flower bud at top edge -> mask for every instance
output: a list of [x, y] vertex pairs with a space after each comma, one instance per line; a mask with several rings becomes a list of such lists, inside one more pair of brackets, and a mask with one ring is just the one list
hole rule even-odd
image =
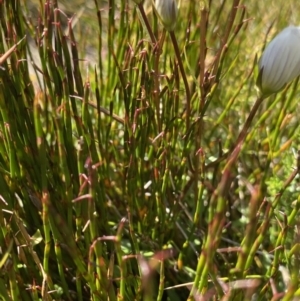
[[177, 0], [155, 0], [155, 2], [154, 6], [157, 14], [160, 20], [164, 26], [168, 31], [172, 31], [175, 28], [178, 14], [178, 7], [176, 1]]

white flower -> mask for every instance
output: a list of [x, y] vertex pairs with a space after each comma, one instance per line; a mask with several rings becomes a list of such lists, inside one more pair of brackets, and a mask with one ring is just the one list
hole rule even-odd
[[178, 9], [177, 5], [176, 0], [155, 0], [155, 9], [159, 18], [165, 27], [166, 29], [170, 31], [174, 29], [176, 24], [178, 13]]
[[269, 44], [263, 53], [259, 63], [259, 75], [257, 80], [257, 84], [263, 96], [268, 96], [273, 93], [280, 91], [287, 84], [300, 75], [300, 27], [289, 26], [276, 36]]

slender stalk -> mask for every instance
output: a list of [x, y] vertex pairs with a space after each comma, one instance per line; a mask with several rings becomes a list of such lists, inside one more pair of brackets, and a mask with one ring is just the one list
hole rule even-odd
[[226, 170], [230, 161], [234, 158], [236, 159], [241, 151], [242, 145], [246, 138], [248, 134], [249, 129], [254, 118], [258, 110], [264, 99], [264, 97], [263, 96], [259, 96], [256, 101], [250, 112], [250, 113], [235, 143], [230, 152], [229, 151], [230, 156], [225, 167]]
[[219, 71], [219, 64], [221, 57], [224, 52], [224, 50], [227, 46], [226, 45], [227, 42], [233, 26], [236, 15], [240, 0], [234, 0], [232, 6], [230, 15], [229, 15], [227, 24], [224, 35], [222, 41], [222, 43], [217, 54], [215, 58], [214, 66], [212, 74], [212, 78], [214, 82], [216, 80], [216, 76]]
[[140, 14], [142, 18], [142, 20], [141, 20], [145, 26], [150, 37], [152, 44], [155, 45], [156, 43], [156, 39], [153, 32], [151, 27], [150, 25], [144, 9], [143, 4], [142, 2], [137, 5], [137, 6], [139, 10]]
[[199, 66], [200, 74], [199, 78], [200, 82], [201, 98], [201, 103], [200, 107], [201, 111], [204, 106], [205, 96], [204, 82], [205, 66], [205, 60], [207, 48], [206, 41], [207, 28], [208, 16], [208, 10], [205, 5], [201, 11], [201, 19], [200, 28], [201, 32], [200, 39], [200, 45]]
[[225, 167], [225, 169], [233, 157], [237, 158], [241, 150], [243, 142], [245, 141], [248, 135], [248, 132], [252, 122], [260, 106], [265, 98], [266, 97], [260, 96], [259, 96], [256, 101], [250, 112], [250, 113], [241, 131], [236, 141], [230, 151], [227, 152], [221, 156], [216, 160], [210, 163], [205, 167], [206, 169], [211, 168], [228, 158], [227, 163]]
[[261, 198], [259, 189], [255, 188], [253, 188], [251, 192], [252, 196], [251, 195], [249, 214], [249, 221], [246, 229], [246, 233], [245, 238], [242, 244], [241, 245], [241, 250], [238, 256], [237, 262], [236, 265], [236, 269], [240, 275], [241, 277], [245, 277], [244, 272], [245, 274], [245, 265], [251, 249], [251, 247], [255, 239], [257, 224], [257, 213]]
[[157, 43], [154, 48], [154, 99], [156, 114], [156, 116], [159, 134], [162, 130], [161, 124], [160, 103], [160, 92], [159, 81], [160, 75], [159, 66], [159, 62], [161, 50], [162, 47], [165, 39], [165, 31], [163, 31], [163, 33], [160, 39]]
[[157, 297], [157, 301], [163, 300], [163, 296], [165, 284], [165, 264], [163, 260], [160, 263], [160, 278], [158, 292]]
[[179, 67], [183, 80], [185, 88], [186, 96], [186, 129], [188, 132], [190, 121], [190, 117], [191, 103], [190, 105], [191, 100], [191, 96], [190, 89], [184, 68], [180, 52], [176, 37], [174, 31], [169, 31], [170, 35], [173, 45], [175, 53]]

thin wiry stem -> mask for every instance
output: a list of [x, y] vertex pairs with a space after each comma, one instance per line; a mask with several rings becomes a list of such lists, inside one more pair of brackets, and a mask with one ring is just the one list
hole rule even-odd
[[229, 163], [234, 157], [236, 160], [241, 150], [243, 142], [245, 141], [248, 134], [249, 129], [254, 118], [261, 104], [265, 97], [259, 96], [256, 101], [250, 112], [250, 113], [238, 137], [232, 149], [233, 150], [229, 152], [230, 155], [227, 162], [225, 169], [226, 169]]
[[137, 5], [141, 15], [142, 19], [142, 21], [144, 24], [150, 37], [152, 44], [155, 45], [156, 43], [156, 39], [153, 32], [151, 27], [150, 25], [144, 9], [143, 4], [142, 2]]
[[183, 80], [185, 88], [186, 96], [186, 123], [187, 131], [189, 128], [190, 110], [191, 106], [190, 103], [191, 99], [191, 95], [189, 86], [188, 82], [184, 68], [182, 60], [180, 53], [179, 47], [175, 35], [174, 31], [170, 31], [170, 35], [173, 45], [179, 67]]
[[242, 145], [245, 140], [246, 140], [248, 133], [250, 127], [254, 117], [256, 114], [262, 102], [265, 98], [266, 97], [260, 96], [259, 96], [256, 101], [238, 137], [236, 141], [230, 151], [227, 152], [220, 157], [216, 160], [206, 165], [206, 169], [216, 166], [216, 164], [218, 164], [228, 158], [227, 163], [225, 168], [226, 170], [226, 168], [233, 157], [237, 158], [241, 150]]

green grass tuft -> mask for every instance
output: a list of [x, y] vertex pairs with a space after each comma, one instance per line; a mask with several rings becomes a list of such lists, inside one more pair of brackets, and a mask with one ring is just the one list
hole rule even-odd
[[214, 1], [181, 1], [176, 28], [170, 32], [165, 31], [152, 10], [150, 1], [137, 4], [132, 0], [86, 1], [0, 1], [0, 65], [0, 300], [146, 300], [190, 300], [298, 300], [300, 296], [300, 219], [299, 172], [300, 166], [298, 101], [299, 96], [298, 79], [281, 92], [262, 100], [256, 91], [257, 61], [266, 43], [289, 23], [298, 23], [294, 13], [299, 3], [291, 8], [287, 1]]

